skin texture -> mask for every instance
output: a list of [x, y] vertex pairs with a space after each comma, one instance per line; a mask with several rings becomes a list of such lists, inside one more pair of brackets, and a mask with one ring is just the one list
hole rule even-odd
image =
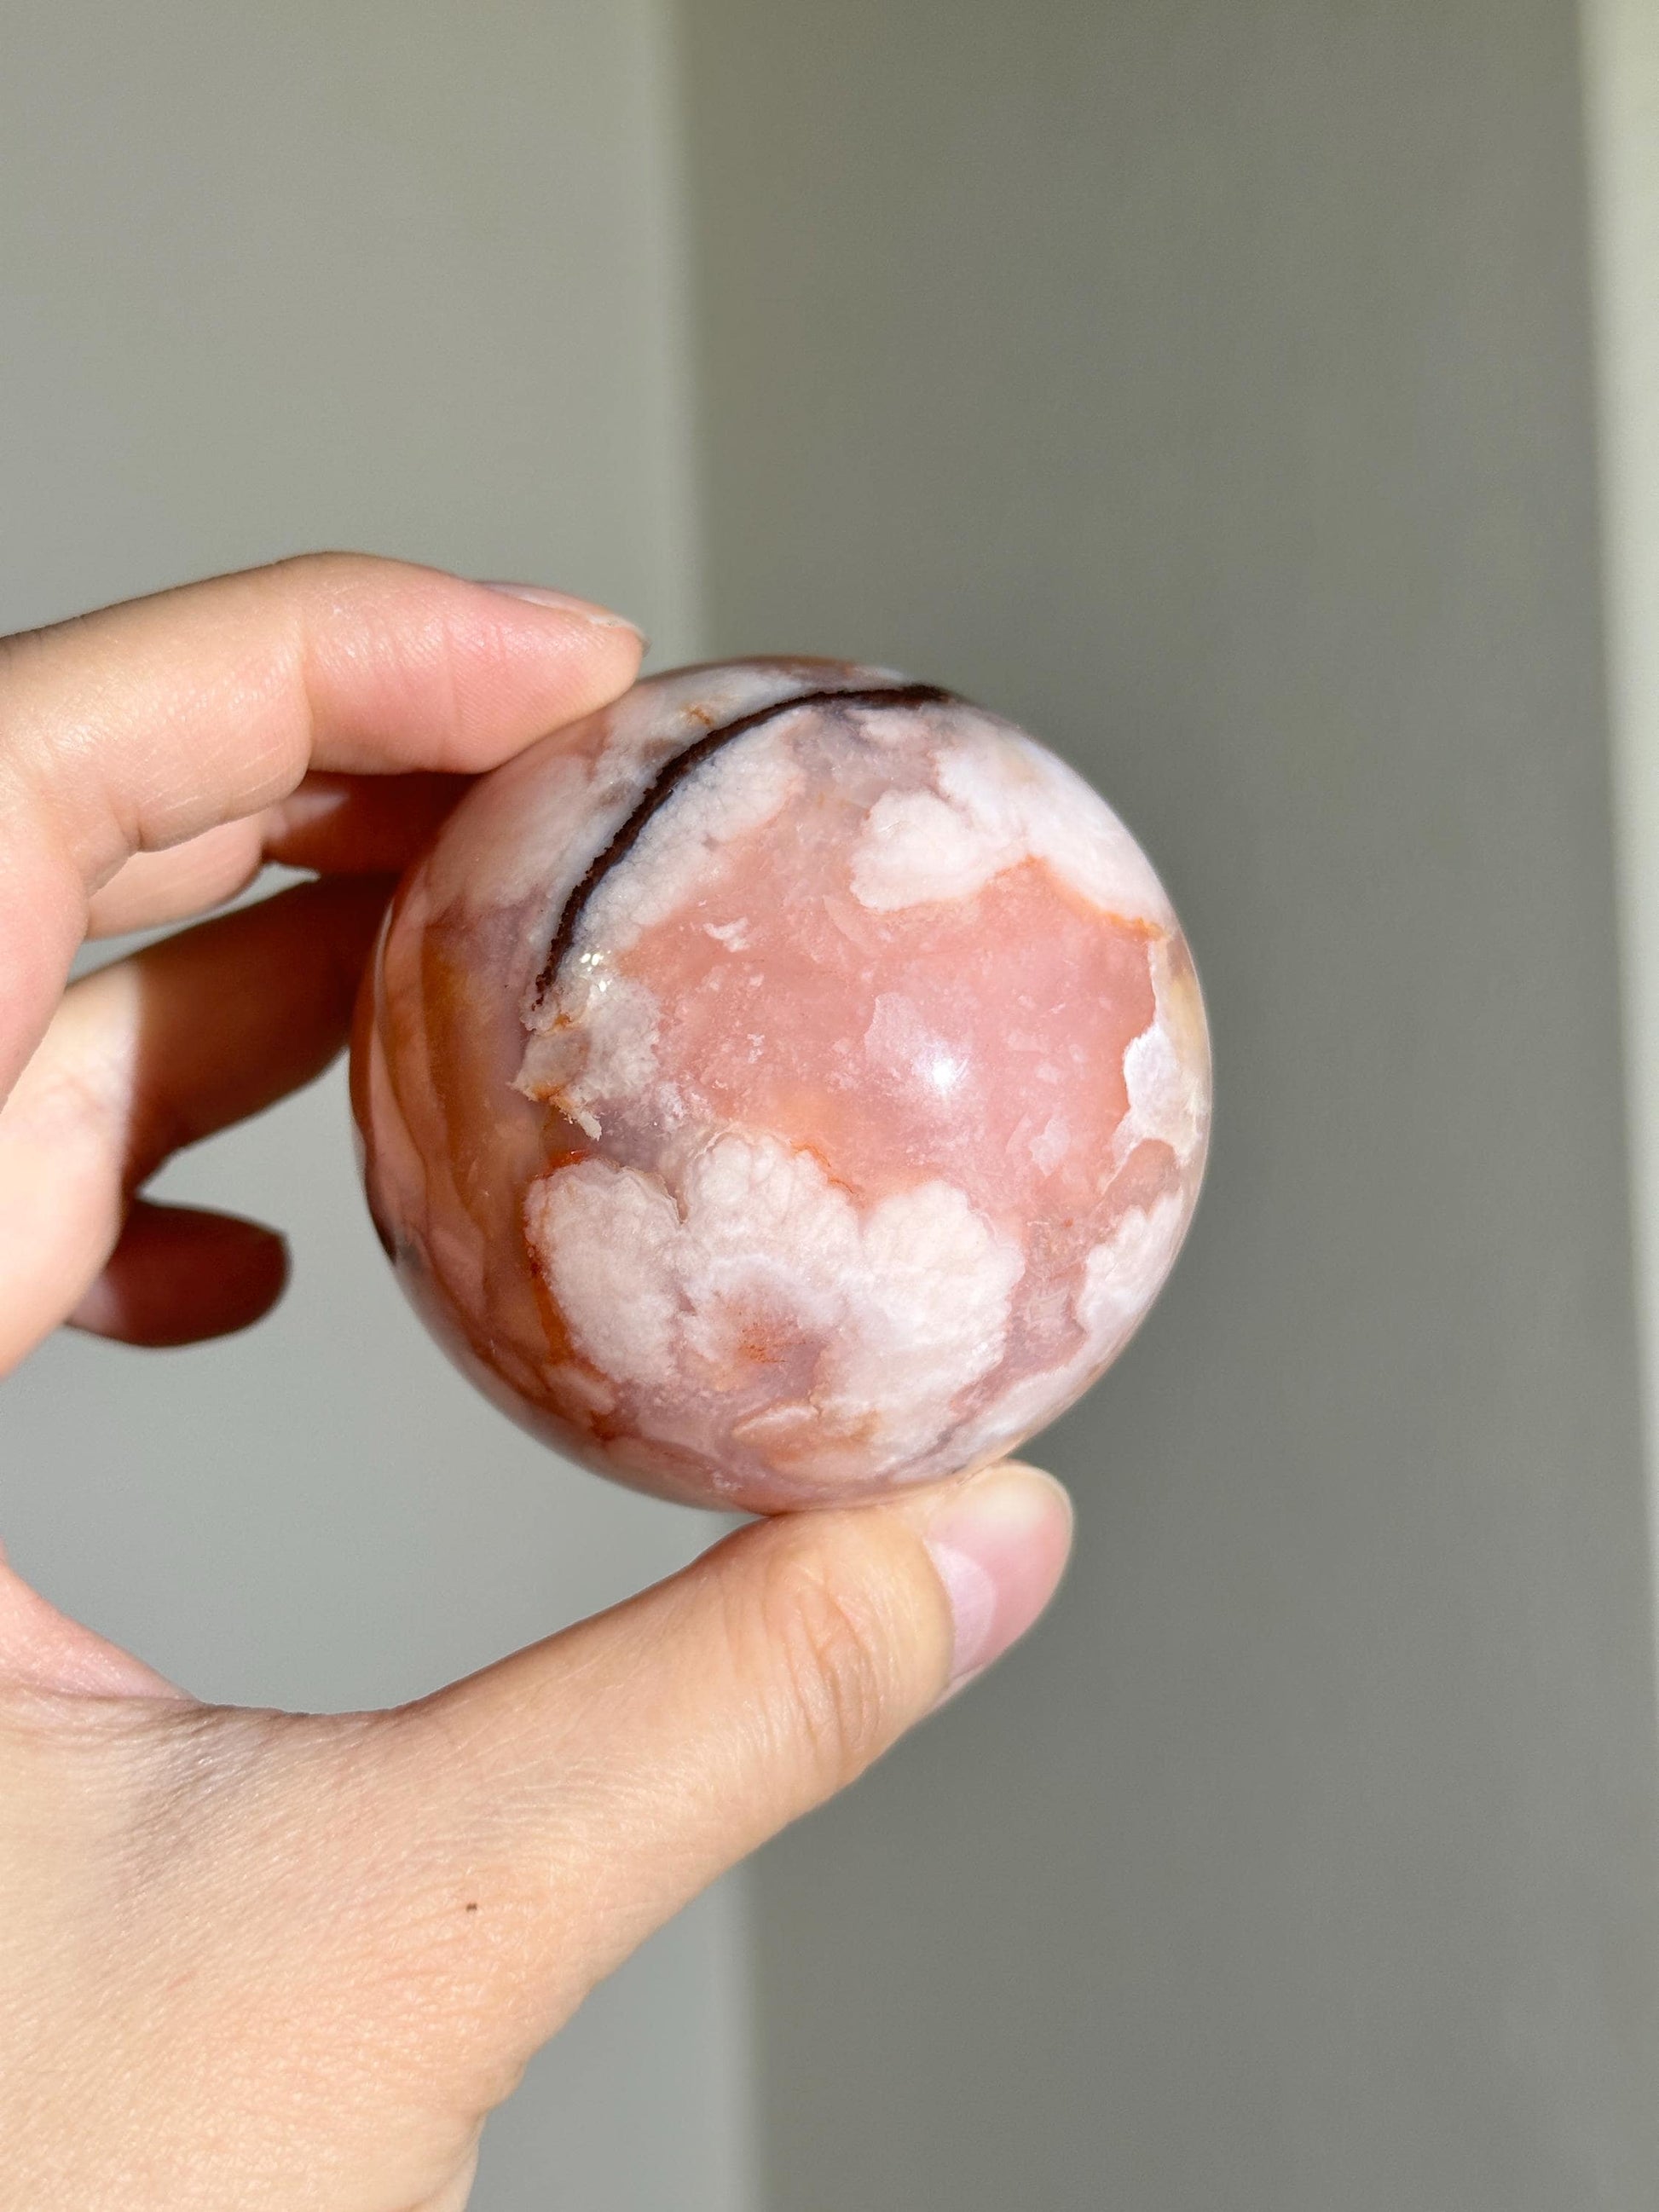
[[[0, 1569], [0, 2119], [8, 2199], [39, 2211], [451, 2212], [466, 2202], [482, 2120], [596, 1981], [715, 1875], [848, 1781], [1031, 1625], [1062, 1572], [1071, 1525], [1063, 1492], [1033, 1470], [1003, 1465], [877, 1506], [784, 1516], [741, 1530], [670, 1582], [403, 1710], [321, 1717], [204, 1705]], [[640, 641], [618, 618], [550, 593], [529, 600], [399, 564], [326, 556], [192, 586], [0, 645], [0, 1368], [65, 1322], [138, 1345], [175, 1345], [251, 1323], [282, 1293], [287, 1263], [274, 1230], [143, 1200], [141, 1186], [169, 1154], [310, 1080], [338, 1049], [390, 883], [475, 776], [622, 694], [636, 672]], [[318, 882], [193, 927], [64, 988], [82, 937], [196, 915], [245, 884], [267, 860], [316, 869]]]
[[353, 1090], [373, 1212], [410, 1297], [458, 1362], [517, 1419], [599, 1470], [672, 1496], [765, 1512], [877, 1495], [994, 1461], [1054, 1418], [1115, 1358], [1162, 1287], [1196, 1202], [1208, 1129], [1210, 1054], [1196, 976], [1174, 913], [1146, 859], [1103, 799], [1056, 757], [1000, 718], [894, 672], [828, 661], [772, 659], [672, 671], [526, 750], [465, 797], [395, 896], [356, 1025]]

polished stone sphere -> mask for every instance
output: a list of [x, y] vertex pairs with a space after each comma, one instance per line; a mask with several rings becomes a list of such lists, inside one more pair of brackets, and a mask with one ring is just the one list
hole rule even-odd
[[762, 1511], [873, 1494], [989, 1462], [1056, 1416], [1118, 1355], [1174, 1263], [1197, 1195], [1210, 1113], [1207, 1032], [1191, 958], [1165, 894], [1142, 852], [1103, 799], [1053, 754], [996, 715], [890, 672], [804, 659], [710, 665], [649, 678], [610, 708], [538, 744], [472, 788], [397, 891], [365, 986], [354, 1050], [353, 1087], [371, 1209], [409, 1295], [451, 1353], [511, 1414], [578, 1461], [666, 1495]]

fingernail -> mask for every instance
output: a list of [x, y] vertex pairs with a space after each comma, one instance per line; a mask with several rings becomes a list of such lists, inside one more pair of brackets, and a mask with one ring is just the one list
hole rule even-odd
[[479, 580], [483, 587], [501, 594], [571, 615], [599, 627], [629, 630], [645, 644], [645, 633], [634, 623], [611, 611], [568, 593], [540, 586], [492, 580]]
[[948, 1692], [999, 1657], [1036, 1621], [1060, 1582], [1070, 1548], [1073, 1512], [1068, 1494], [1052, 1477], [1018, 1463], [993, 1468], [944, 1503], [924, 1539], [951, 1602], [955, 1634]]

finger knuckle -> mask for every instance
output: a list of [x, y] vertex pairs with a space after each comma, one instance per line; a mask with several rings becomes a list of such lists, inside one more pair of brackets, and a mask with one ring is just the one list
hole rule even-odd
[[805, 1747], [816, 1780], [826, 1795], [855, 1778], [886, 1746], [894, 1698], [892, 1676], [880, 1609], [868, 1588], [844, 1561], [803, 1546], [787, 1546], [772, 1563], [763, 1587], [760, 1631], [777, 1662], [775, 1675], [786, 1704], [784, 1724]]

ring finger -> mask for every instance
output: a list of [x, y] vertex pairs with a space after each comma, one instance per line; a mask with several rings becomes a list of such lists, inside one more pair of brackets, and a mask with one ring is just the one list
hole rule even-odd
[[[387, 893], [385, 878], [308, 884], [174, 935], [74, 984], [0, 1114], [0, 1373], [75, 1311], [118, 1249], [134, 1193], [171, 1153], [260, 1109], [319, 1074], [345, 1039], [359, 974]], [[248, 1272], [249, 1250], [216, 1215], [201, 1216], [195, 1267], [180, 1263], [191, 1224], [173, 1221], [163, 1236], [148, 1216], [119, 1263], [114, 1296], [88, 1307], [87, 1325], [152, 1342], [179, 1340], [164, 1309], [169, 1279], [200, 1297], [204, 1267]], [[246, 1282], [227, 1279], [228, 1312], [252, 1297]], [[280, 1288], [281, 1267], [265, 1269], [271, 1296]]]

